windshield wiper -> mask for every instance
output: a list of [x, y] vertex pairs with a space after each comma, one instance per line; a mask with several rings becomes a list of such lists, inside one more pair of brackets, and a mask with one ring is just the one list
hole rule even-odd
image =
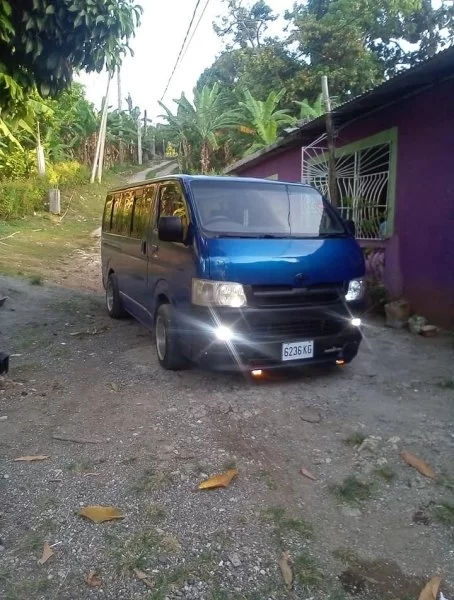
[[230, 238], [253, 239], [273, 239], [287, 237], [283, 235], [267, 234], [253, 233], [249, 234], [241, 233], [227, 233], [221, 232], [223, 233], [219, 233], [214, 237], [221, 238]]

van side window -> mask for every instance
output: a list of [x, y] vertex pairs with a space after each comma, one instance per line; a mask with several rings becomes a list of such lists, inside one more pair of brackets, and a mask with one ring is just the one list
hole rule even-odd
[[174, 183], [169, 183], [162, 186], [160, 192], [159, 217], [174, 216], [179, 216], [182, 220], [185, 233], [186, 235], [189, 224], [189, 217], [184, 196], [180, 187]]
[[134, 202], [134, 207], [132, 219], [131, 237], [135, 238], [144, 239], [146, 235], [147, 226], [150, 220], [150, 215], [154, 202], [154, 197], [156, 190], [156, 185], [146, 187], [145, 189], [136, 190]]
[[102, 230], [105, 231], [110, 231], [111, 228], [112, 210], [113, 199], [111, 195], [108, 195], [106, 201], [103, 215]]
[[132, 191], [124, 191], [126, 192], [119, 193], [115, 196], [112, 215], [112, 232], [120, 235], [129, 236], [131, 231], [132, 211], [134, 200], [134, 195]]

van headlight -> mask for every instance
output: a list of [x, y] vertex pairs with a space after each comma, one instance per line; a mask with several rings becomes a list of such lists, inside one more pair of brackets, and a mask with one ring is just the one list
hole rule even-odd
[[243, 286], [237, 283], [206, 280], [200, 279], [192, 279], [192, 302], [194, 305], [207, 307], [214, 306], [222, 307], [220, 306], [239, 308], [247, 305], [247, 301]]
[[366, 288], [366, 284], [364, 279], [360, 278], [361, 279], [355, 279], [350, 281], [349, 283], [347, 292], [344, 299], [348, 302], [356, 301], [360, 300], [364, 297]]

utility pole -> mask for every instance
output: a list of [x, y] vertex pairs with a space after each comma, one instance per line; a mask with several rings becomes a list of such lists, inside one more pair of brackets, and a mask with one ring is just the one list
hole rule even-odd
[[[122, 116], [122, 95], [121, 78], [121, 74], [120, 67], [118, 67], [117, 72], [117, 86], [118, 108], [119, 118], [121, 124]], [[123, 133], [120, 126], [119, 133], [119, 160], [120, 164], [124, 164], [124, 149], [122, 137]]]
[[138, 132], [138, 164], [141, 165], [143, 164], [142, 145], [142, 138], [141, 121], [140, 116], [137, 121], [137, 125], [138, 129], [137, 134]]
[[328, 81], [327, 76], [322, 76], [322, 93], [325, 106], [325, 113], [328, 153], [328, 184], [330, 200], [333, 206], [337, 206], [339, 197], [338, 192], [336, 176], [335, 146], [334, 139], [334, 129], [333, 125], [331, 101], [329, 96]]
[[[109, 71], [108, 75], [108, 79], [106, 91], [102, 106], [102, 110], [101, 121], [98, 136], [97, 144], [95, 154], [90, 181], [90, 183], [94, 183], [96, 172], [98, 165], [98, 161], [100, 164], [103, 160], [103, 156], [101, 158], [101, 146], [103, 155], [104, 154], [104, 142], [102, 141], [103, 135], [105, 140], [107, 118], [108, 104], [108, 97], [112, 75]], [[101, 166], [101, 176], [102, 174], [102, 164]], [[99, 179], [99, 173], [98, 176]]]

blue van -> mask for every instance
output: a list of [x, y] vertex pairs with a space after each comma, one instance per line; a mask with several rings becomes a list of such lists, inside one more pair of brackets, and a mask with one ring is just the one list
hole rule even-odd
[[347, 364], [356, 356], [362, 338], [358, 313], [365, 291], [365, 264], [362, 252], [354, 238], [354, 224], [345, 222], [316, 189], [304, 184], [247, 178], [174, 175], [114, 190], [107, 194], [102, 225], [102, 271], [108, 313], [115, 319], [130, 314], [155, 333], [156, 352], [160, 363], [165, 369], [178, 370], [192, 362], [218, 369], [237, 368], [248, 371], [320, 363]]

